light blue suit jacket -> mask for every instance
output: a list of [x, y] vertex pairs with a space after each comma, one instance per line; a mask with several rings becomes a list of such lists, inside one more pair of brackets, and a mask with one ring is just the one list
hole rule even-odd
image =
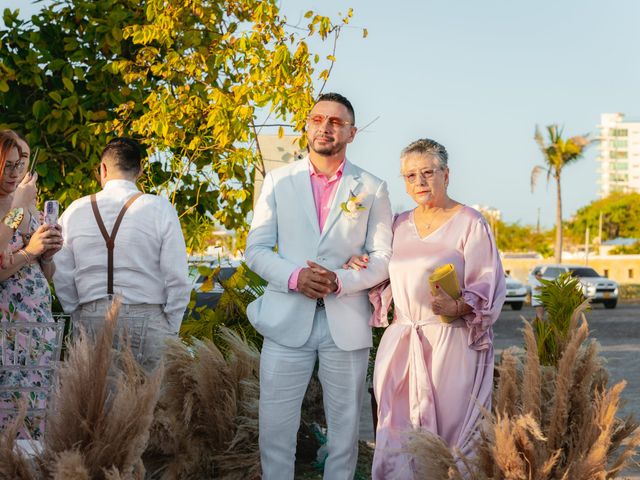
[[[290, 347], [301, 347], [309, 338], [315, 313], [316, 302], [300, 293], [289, 290], [288, 281], [292, 273], [299, 267], [307, 267], [307, 260], [312, 260], [337, 273], [343, 286], [339, 295], [331, 294], [325, 298], [326, 313], [331, 334], [337, 346], [345, 351], [371, 347], [371, 332], [368, 322], [371, 312], [367, 289], [388, 278], [388, 264], [391, 254], [391, 209], [385, 182], [347, 161], [323, 230], [320, 232], [310, 179], [309, 160], [305, 159], [269, 172], [265, 178], [260, 196], [255, 209], [245, 255], [248, 266], [268, 282], [265, 294], [249, 305], [247, 311], [248, 317], [258, 332], [279, 344]], [[352, 255], [360, 255], [366, 252], [370, 255], [369, 268], [358, 271], [340, 269]], [[362, 195], [363, 209], [352, 219], [339, 206], [353, 195]]]

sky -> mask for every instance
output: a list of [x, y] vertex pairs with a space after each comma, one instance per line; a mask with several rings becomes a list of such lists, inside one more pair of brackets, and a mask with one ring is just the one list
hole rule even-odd
[[[354, 105], [359, 127], [380, 118], [358, 134], [348, 150], [348, 159], [387, 181], [394, 210], [410, 209], [414, 202], [406, 195], [399, 171], [399, 151], [415, 139], [428, 137], [443, 143], [449, 152], [450, 196], [462, 203], [487, 205], [501, 210], [504, 221], [535, 225], [539, 215], [542, 226], [551, 227], [555, 220], [555, 187], [541, 177], [533, 194], [530, 188], [530, 170], [544, 160], [533, 139], [535, 127], [556, 123], [564, 126], [566, 136], [589, 133], [597, 138], [600, 113], [624, 112], [628, 118], [640, 118], [640, 64], [638, 60], [640, 4], [637, 0], [574, 0], [529, 2], [508, 0], [437, 0], [383, 2], [378, 0], [280, 0], [281, 9], [291, 24], [297, 24], [308, 9], [335, 18], [350, 7], [355, 11], [349, 27], [342, 30], [336, 52], [337, 61], [325, 90], [343, 93]], [[563, 170], [562, 188], [565, 219], [598, 197], [596, 147], [592, 146], [585, 158]], [[37, 11], [41, 3], [0, 0], [0, 8], [20, 8], [25, 16]], [[311, 49], [322, 55], [331, 54], [331, 44], [314, 42]], [[368, 28], [368, 37], [363, 39], [362, 28]]]

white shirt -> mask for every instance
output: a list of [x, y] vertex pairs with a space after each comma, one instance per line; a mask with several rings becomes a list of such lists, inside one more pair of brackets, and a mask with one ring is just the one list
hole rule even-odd
[[[191, 287], [188, 277], [187, 255], [184, 239], [176, 211], [169, 201], [159, 196], [145, 194], [138, 198], [125, 213], [115, 240], [114, 255], [114, 294], [119, 295], [124, 304], [163, 304], [168, 320], [177, 333], [189, 300]], [[76, 310], [78, 306], [107, 296], [107, 248], [93, 213], [89, 195], [73, 202], [60, 217], [64, 242], [62, 249], [55, 255], [56, 271], [53, 279], [56, 292], [65, 312], [70, 313]], [[138, 191], [134, 183], [124, 180], [109, 180], [97, 195], [97, 204], [107, 232], [111, 234], [115, 220], [126, 201]]]

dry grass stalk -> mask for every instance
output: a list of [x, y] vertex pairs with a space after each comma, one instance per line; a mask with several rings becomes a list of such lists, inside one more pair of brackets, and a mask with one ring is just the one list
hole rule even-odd
[[594, 479], [606, 479], [607, 455], [609, 451], [611, 433], [614, 427], [615, 418], [615, 414], [618, 408], [620, 395], [626, 383], [623, 381], [615, 385], [612, 389], [607, 392], [601, 392], [596, 395], [595, 417], [594, 422], [599, 432], [597, 439], [590, 445], [585, 445], [584, 455], [569, 467], [571, 478], [579, 478], [587, 480]]
[[50, 469], [53, 480], [91, 480], [90, 472], [85, 465], [82, 454], [76, 450], [71, 450], [69, 451], [64, 451], [59, 453], [52, 468]]
[[566, 440], [569, 448], [566, 463], [571, 464], [584, 454], [584, 445], [590, 445], [595, 442], [599, 434], [598, 425], [594, 422], [595, 394], [602, 391], [599, 387], [594, 387], [594, 380], [599, 369], [603, 368], [602, 363], [597, 357], [598, 343], [592, 340], [587, 346], [580, 351], [574, 369], [574, 381], [570, 391], [570, 406], [569, 417], [573, 419], [569, 426], [569, 430]]
[[[474, 460], [465, 459], [464, 464], [475, 466], [475, 471], [465, 472], [466, 479], [576, 480], [602, 480], [614, 478], [636, 458], [640, 445], [640, 429], [632, 418], [616, 418], [624, 381], [608, 389], [608, 374], [598, 353], [598, 344], [594, 341], [585, 345], [589, 332], [587, 323], [582, 315], [583, 303], [572, 317], [572, 328], [557, 367], [540, 365], [531, 326], [524, 326], [526, 354], [523, 366], [512, 350], [503, 352], [496, 389], [494, 391], [494, 417], [487, 414], [474, 451]], [[444, 444], [424, 439], [413, 442], [413, 455], [419, 468], [428, 469], [432, 457], [450, 458], [450, 454], [443, 453]], [[577, 320], [580, 315], [583, 319], [582, 324]]]
[[493, 400], [494, 410], [502, 414], [511, 416], [516, 414], [515, 407], [519, 399], [519, 371], [521, 364], [515, 353], [515, 348], [509, 348], [502, 353], [502, 361], [498, 368], [499, 377], [498, 386], [494, 391], [494, 396]]
[[26, 416], [27, 406], [27, 402], [24, 398], [20, 403], [18, 413], [13, 421], [7, 427], [4, 431], [0, 432], [0, 479], [23, 480], [34, 480], [37, 478], [32, 465], [25, 455], [16, 448], [16, 441], [17, 433], [23, 423]]
[[221, 329], [220, 341], [226, 353], [226, 359], [217, 346], [210, 341], [195, 341], [193, 347], [188, 347], [178, 340], [169, 345], [166, 357], [166, 369], [164, 387], [158, 406], [145, 461], [154, 472], [153, 478], [165, 479], [184, 478], [211, 478], [215, 474], [216, 478], [241, 479], [257, 477], [260, 472], [257, 442], [258, 436], [259, 355], [256, 349], [249, 346], [234, 333], [226, 329]]
[[532, 325], [525, 320], [523, 332], [526, 353], [523, 374], [522, 394], [523, 406], [523, 414], [531, 414], [534, 418], [539, 419], [541, 411], [541, 393], [542, 383], [540, 365], [535, 337]]
[[562, 446], [563, 439], [568, 429], [568, 420], [570, 391], [573, 384], [573, 367], [580, 347], [588, 335], [588, 327], [586, 322], [583, 322], [581, 326], [576, 330], [572, 331], [568, 342], [558, 364], [558, 371], [556, 379], [556, 384], [555, 397], [551, 411], [550, 426], [548, 436], [549, 448], [554, 451]]
[[153, 416], [153, 410], [158, 397], [162, 373], [160, 369], [149, 378], [135, 361], [128, 346], [124, 346], [116, 366], [116, 353], [112, 348], [117, 321], [119, 305], [115, 303], [107, 315], [104, 328], [98, 334], [95, 342], [83, 332], [70, 347], [67, 361], [62, 364], [50, 404], [51, 411], [44, 440], [42, 463], [45, 473], [55, 465], [62, 452], [76, 450], [82, 455], [83, 462], [92, 479], [105, 479], [108, 472], [120, 471], [126, 478], [142, 478], [144, 472], [141, 457], [146, 445]]
[[[619, 473], [627, 466], [632, 463], [633, 457], [637, 455], [640, 450], [640, 429], [636, 423], [635, 426], [635, 432], [629, 435], [628, 439], [618, 456], [611, 464], [607, 472], [607, 478], [616, 478]], [[637, 461], [635, 465], [639, 465]]]
[[415, 478], [439, 480], [462, 480], [462, 475], [457, 467], [456, 462], [448, 446], [440, 437], [426, 430], [416, 430], [409, 433], [406, 448], [402, 451], [411, 456], [413, 460], [412, 465]]
[[513, 423], [508, 416], [497, 413], [493, 423], [494, 434], [495, 442], [491, 449], [494, 462], [505, 478], [516, 480], [528, 480], [527, 466], [517, 447], [515, 430], [517, 428], [514, 421]]

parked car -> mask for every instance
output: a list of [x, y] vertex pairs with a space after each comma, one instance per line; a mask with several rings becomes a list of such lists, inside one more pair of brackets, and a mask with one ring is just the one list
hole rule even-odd
[[528, 293], [528, 290], [525, 285], [505, 274], [506, 280], [506, 292], [505, 305], [510, 305], [513, 310], [521, 310], [522, 308]]
[[589, 299], [593, 303], [603, 303], [606, 308], [615, 308], [617, 304], [619, 292], [618, 283], [600, 275], [593, 268], [579, 265], [564, 265], [553, 264], [549, 265], [542, 265], [534, 267], [530, 273], [527, 281], [531, 285], [537, 271], [541, 271], [543, 279], [551, 280], [557, 278], [560, 274], [568, 272], [573, 276], [579, 279], [584, 296]]

